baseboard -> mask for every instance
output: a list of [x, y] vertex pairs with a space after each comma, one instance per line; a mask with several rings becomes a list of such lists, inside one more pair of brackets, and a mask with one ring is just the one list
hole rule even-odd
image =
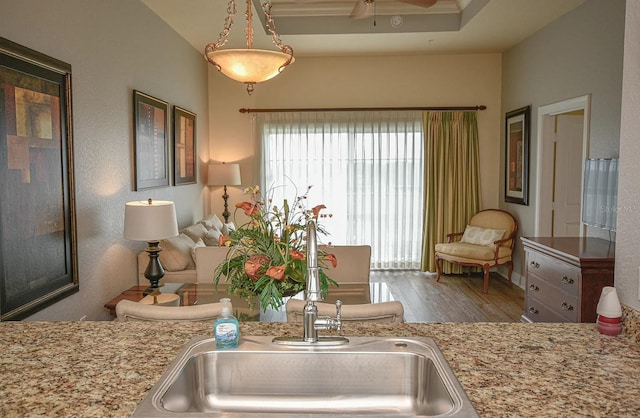
[[[513, 284], [519, 287], [524, 290], [525, 284], [526, 281], [524, 276], [520, 275], [519, 273], [513, 272], [512, 275], [512, 280]], [[495, 272], [499, 275], [506, 281], [508, 281], [508, 275], [506, 269], [507, 268], [497, 268], [499, 269]]]

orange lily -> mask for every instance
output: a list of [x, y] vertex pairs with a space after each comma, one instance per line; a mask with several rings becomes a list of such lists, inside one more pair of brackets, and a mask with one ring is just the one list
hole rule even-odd
[[267, 270], [266, 275], [273, 278], [277, 280], [282, 280], [284, 279], [285, 267], [284, 265], [280, 266], [275, 266], [271, 267]]
[[238, 208], [242, 209], [247, 216], [252, 216], [258, 212], [257, 204], [253, 204], [245, 201], [246, 202], [240, 202], [235, 204], [236, 208]]
[[333, 254], [327, 254], [322, 258], [325, 260], [329, 261], [334, 269], [335, 268], [337, 267], [337, 259], [335, 255]]
[[305, 254], [302, 252], [295, 250], [290, 250], [289, 255], [294, 259], [301, 260], [305, 260]]
[[270, 260], [267, 256], [261, 255], [253, 255], [247, 259], [244, 265], [244, 271], [248, 277], [255, 281], [259, 279], [264, 273], [264, 268], [269, 264]]
[[230, 243], [230, 238], [227, 236], [221, 235], [219, 236], [218, 245], [221, 246], [230, 246], [231, 242]]
[[326, 208], [326, 206], [321, 204], [322, 205], [318, 205], [313, 208], [312, 207], [312, 212], [316, 218], [318, 217], [319, 213], [321, 210]]

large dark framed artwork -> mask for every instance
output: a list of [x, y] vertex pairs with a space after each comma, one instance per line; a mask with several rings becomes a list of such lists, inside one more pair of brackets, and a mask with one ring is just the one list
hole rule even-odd
[[74, 188], [71, 91], [71, 65], [0, 37], [0, 197], [0, 304], [1, 320], [23, 319], [79, 290], [77, 271], [77, 248]]
[[522, 108], [506, 113], [505, 122], [506, 153], [505, 170], [505, 201], [507, 202], [528, 205], [529, 171], [530, 120], [530, 105]]
[[135, 159], [135, 190], [140, 190], [159, 187], [169, 186], [168, 124], [168, 103], [139, 91], [134, 91], [134, 137]]
[[174, 185], [192, 184], [196, 182], [196, 114], [176, 106], [173, 107], [174, 152]]

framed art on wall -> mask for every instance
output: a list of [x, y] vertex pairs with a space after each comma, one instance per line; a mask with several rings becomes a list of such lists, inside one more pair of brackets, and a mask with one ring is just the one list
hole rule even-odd
[[174, 184], [177, 185], [191, 184], [196, 183], [196, 114], [176, 106], [173, 107], [174, 152]]
[[139, 91], [134, 90], [134, 140], [135, 162], [135, 190], [140, 190], [159, 187], [169, 186], [169, 169], [168, 138], [167, 134], [168, 128], [168, 103]]
[[0, 37], [0, 196], [0, 320], [17, 320], [25, 318], [79, 290], [77, 267], [77, 240], [75, 210], [71, 98], [71, 65]]
[[505, 135], [506, 143], [505, 166], [505, 201], [507, 202], [528, 205], [529, 167], [530, 122], [530, 105], [522, 108], [506, 113], [505, 122]]

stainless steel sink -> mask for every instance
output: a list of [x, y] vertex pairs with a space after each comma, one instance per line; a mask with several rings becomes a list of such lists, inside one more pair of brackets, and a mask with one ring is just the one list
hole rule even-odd
[[429, 338], [385, 338], [349, 337], [349, 344], [338, 346], [285, 346], [272, 343], [273, 337], [243, 337], [237, 350], [217, 351], [213, 338], [197, 337], [189, 342], [137, 408], [134, 417], [223, 416], [227, 417], [262, 416], [276, 416], [280, 417], [353, 415], [370, 416], [436, 416], [477, 417], [476, 412], [434, 341]]

